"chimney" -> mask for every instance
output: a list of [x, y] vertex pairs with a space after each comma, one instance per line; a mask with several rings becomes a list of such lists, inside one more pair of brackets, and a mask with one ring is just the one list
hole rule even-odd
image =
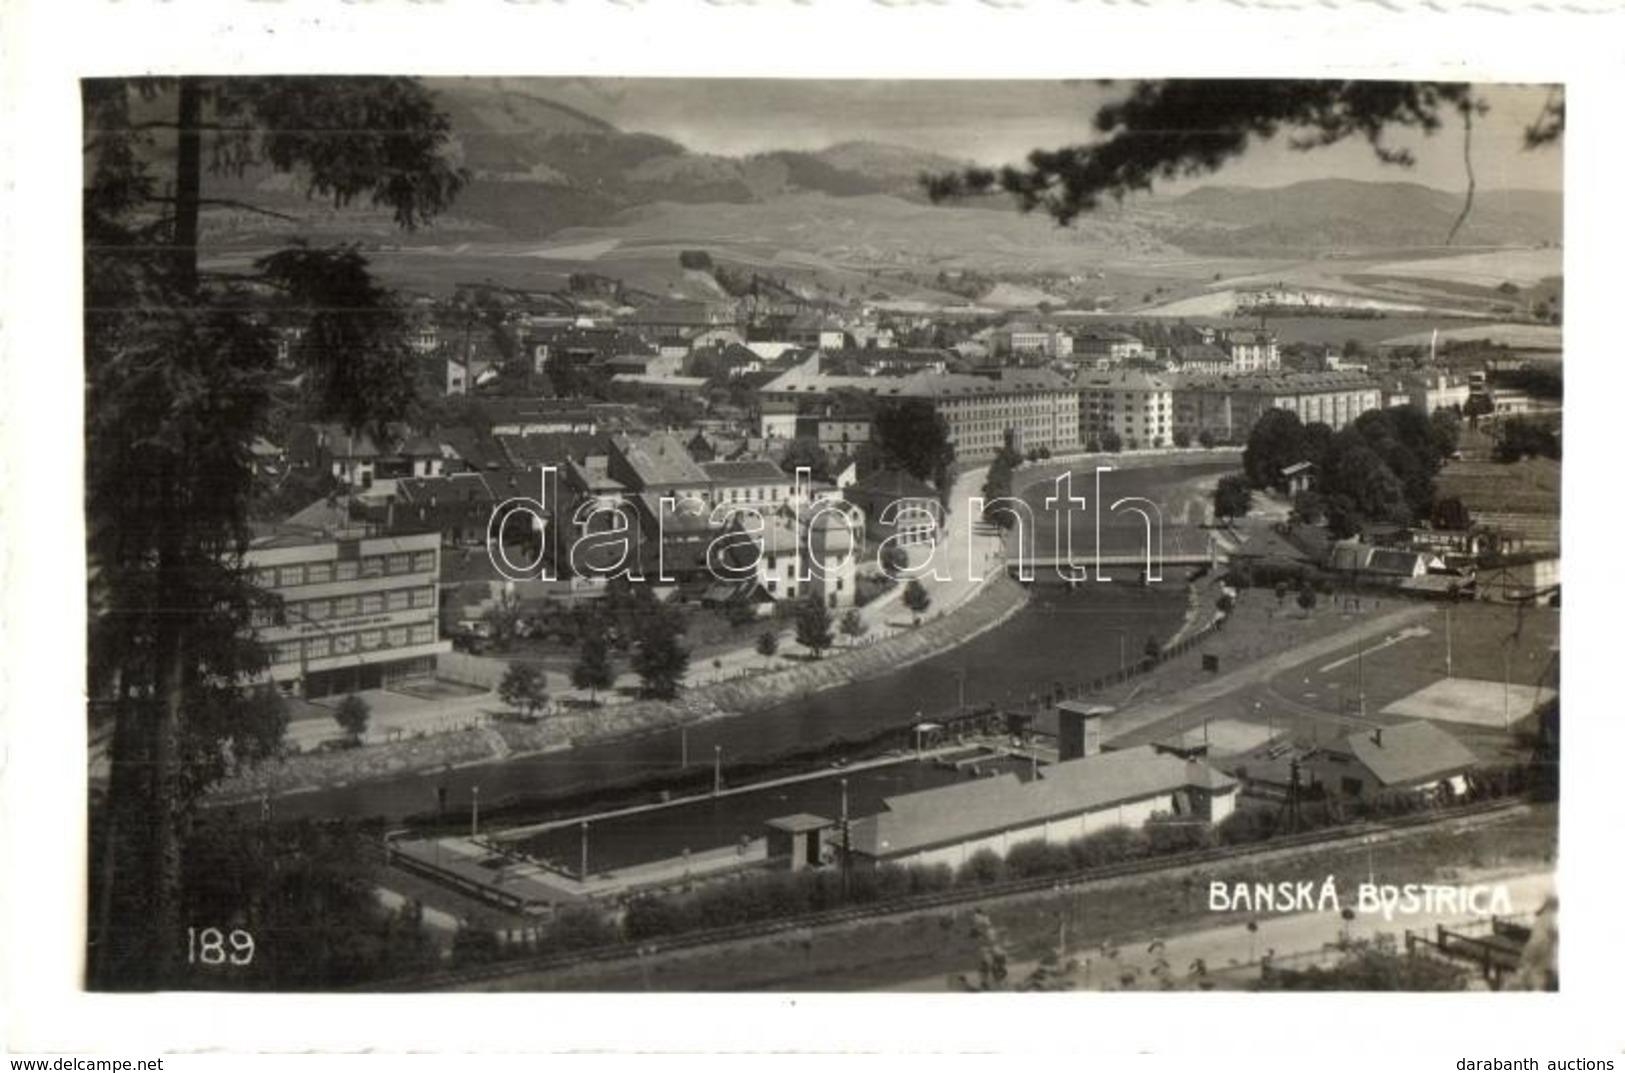
[[1372, 739], [1373, 743], [1380, 748], [1382, 745], [1382, 727], [1377, 727], [1373, 730]]
[[1094, 755], [1100, 753], [1100, 724], [1111, 709], [1098, 705], [1088, 704], [1078, 701], [1067, 701], [1058, 705], [1059, 738], [1058, 747], [1058, 759], [1062, 762]]

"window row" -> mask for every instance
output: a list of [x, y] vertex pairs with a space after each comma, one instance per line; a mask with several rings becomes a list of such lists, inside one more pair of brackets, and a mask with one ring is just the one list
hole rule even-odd
[[261, 588], [279, 589], [384, 576], [431, 573], [436, 571], [436, 552], [431, 550], [414, 553], [396, 553], [385, 556], [369, 556], [356, 560], [323, 561], [257, 568], [253, 574], [253, 582]]
[[435, 623], [425, 623], [416, 625], [307, 638], [302, 641], [288, 641], [274, 646], [273, 663], [282, 665], [299, 663], [304, 661], [369, 652], [387, 648], [402, 648], [412, 645], [430, 644], [438, 640], [438, 632]]
[[[303, 601], [287, 601], [284, 605], [286, 621], [290, 623], [315, 622], [414, 609], [432, 608], [435, 604], [435, 591], [432, 585], [326, 599]], [[263, 628], [275, 625], [275, 615], [269, 609], [257, 609], [251, 617], [251, 625]]]

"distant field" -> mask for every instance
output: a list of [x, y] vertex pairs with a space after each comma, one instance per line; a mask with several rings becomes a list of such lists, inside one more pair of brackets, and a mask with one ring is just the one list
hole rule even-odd
[[[1563, 343], [1562, 327], [1533, 324], [1507, 323], [1486, 323], [1440, 329], [1439, 336], [1441, 342], [1447, 340], [1465, 341], [1482, 340], [1511, 347], [1544, 350], [1561, 350]], [[1404, 345], [1427, 346], [1431, 337], [1431, 329], [1384, 338], [1380, 341], [1386, 345]]]
[[1535, 284], [1546, 278], [1563, 275], [1563, 250], [1554, 248], [1497, 250], [1423, 260], [1411, 260], [1373, 265], [1365, 270], [1373, 274], [1463, 284], [1492, 290], [1507, 281], [1521, 287]]
[[1483, 315], [1493, 306], [1510, 300], [1494, 290], [1507, 281], [1523, 288], [1562, 274], [1562, 250], [1517, 248], [1446, 253], [1438, 250], [1412, 252], [1374, 251], [1368, 255], [1311, 258], [1292, 263], [1269, 265], [1262, 271], [1222, 279], [1223, 289], [1160, 304], [1153, 311], [1166, 315], [1205, 316], [1223, 315], [1233, 307], [1235, 290], [1275, 288], [1323, 296], [1333, 304], [1465, 315]]
[[[1441, 339], [1448, 337], [1447, 333], [1458, 329], [1470, 335], [1475, 329], [1463, 326], [1472, 322], [1453, 317], [1389, 315], [1375, 318], [1320, 316], [1268, 317], [1267, 326], [1276, 333], [1281, 344], [1307, 343], [1340, 346], [1351, 339], [1367, 347], [1388, 343], [1397, 336], [1413, 339], [1425, 347], [1435, 327], [1440, 330]], [[1258, 317], [1190, 316], [1191, 323], [1230, 327], [1240, 325], [1257, 326]]]

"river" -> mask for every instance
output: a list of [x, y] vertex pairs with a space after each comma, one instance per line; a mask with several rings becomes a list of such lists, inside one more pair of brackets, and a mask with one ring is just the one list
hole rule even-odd
[[[957, 709], [963, 693], [964, 704], [1021, 702], [1061, 681], [1068, 683], [1114, 671], [1122, 658], [1136, 659], [1149, 635], [1164, 639], [1178, 629], [1187, 605], [1184, 570], [1169, 569], [1159, 584], [1089, 582], [1077, 587], [1037, 584], [1029, 604], [1005, 622], [962, 645], [880, 677], [852, 682], [758, 712], [640, 737], [433, 773], [413, 775], [287, 796], [276, 803], [278, 817], [402, 817], [434, 810], [439, 786], [446, 785], [449, 806], [466, 809], [476, 785], [482, 807], [542, 795], [551, 796], [680, 769], [685, 743], [691, 766], [709, 767], [720, 745], [723, 765], [815, 748], [839, 739], [857, 739]], [[1229, 462], [1124, 471], [1108, 475], [1105, 499], [1139, 495], [1162, 505], [1165, 516], [1165, 548], [1201, 548], [1206, 537], [1195, 528], [1201, 495], [1192, 483], [1236, 467]], [[1119, 517], [1102, 524], [1106, 550], [1130, 550], [1136, 544], [1126, 542], [1143, 523]], [[1054, 516], [1039, 512], [1038, 554], [1052, 554], [1055, 546]], [[1093, 515], [1074, 523], [1075, 549], [1092, 548]], [[1095, 502], [1093, 473], [1085, 472], [1073, 489]], [[1027, 498], [1039, 508], [1053, 484], [1028, 489]]]

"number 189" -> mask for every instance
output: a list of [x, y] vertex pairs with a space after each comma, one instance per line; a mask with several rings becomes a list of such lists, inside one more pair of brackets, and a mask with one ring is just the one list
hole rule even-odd
[[197, 928], [188, 926], [188, 963], [215, 966], [230, 964], [236, 966], [245, 966], [252, 962], [255, 951], [255, 943], [252, 934], [242, 929], [233, 929], [227, 933], [216, 927]]

